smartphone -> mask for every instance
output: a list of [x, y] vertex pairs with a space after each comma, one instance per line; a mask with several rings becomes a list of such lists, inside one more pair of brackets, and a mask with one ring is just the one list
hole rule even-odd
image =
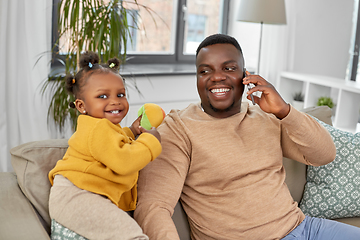
[[[252, 89], [255, 85], [251, 83], [250, 82], [247, 86], [248, 90]], [[253, 103], [254, 106], [255, 104], [254, 97], [252, 93], [250, 95], [252, 103]], [[246, 72], [246, 69], [244, 69], [244, 75], [245, 77], [248, 76]]]

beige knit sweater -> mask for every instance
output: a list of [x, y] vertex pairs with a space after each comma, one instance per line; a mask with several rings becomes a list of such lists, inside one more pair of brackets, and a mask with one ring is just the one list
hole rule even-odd
[[149, 164], [141, 171], [138, 186], [138, 204], [135, 214], [135, 218], [151, 240], [179, 239], [171, 217], [179, 197], [188, 216], [193, 239], [247, 239], [280, 239], [296, 227], [304, 219], [304, 215], [293, 200], [285, 183], [285, 173], [281, 158], [285, 156], [306, 164], [317, 165], [327, 164], [335, 158], [336, 150], [329, 133], [311, 117], [292, 108], [288, 116], [279, 121], [274, 115], [265, 113], [257, 106], [249, 106], [244, 102], [240, 113], [224, 119], [216, 119], [203, 112], [199, 104], [192, 104], [182, 111], [172, 111], [158, 129], [161, 134], [163, 150], [159, 157]]

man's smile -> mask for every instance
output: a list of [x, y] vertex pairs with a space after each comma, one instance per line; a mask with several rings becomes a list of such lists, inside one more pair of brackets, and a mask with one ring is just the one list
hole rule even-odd
[[227, 87], [221, 86], [223, 87], [217, 86], [219, 87], [209, 88], [209, 91], [213, 97], [218, 98], [222, 98], [227, 96], [231, 89], [231, 87]]
[[213, 93], [225, 93], [231, 90], [228, 88], [219, 88], [217, 89], [211, 89], [210, 92]]

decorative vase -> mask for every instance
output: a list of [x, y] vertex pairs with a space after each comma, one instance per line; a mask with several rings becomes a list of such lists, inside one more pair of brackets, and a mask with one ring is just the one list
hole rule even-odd
[[293, 100], [292, 105], [295, 109], [300, 110], [302, 110], [304, 107], [304, 102], [302, 101]]

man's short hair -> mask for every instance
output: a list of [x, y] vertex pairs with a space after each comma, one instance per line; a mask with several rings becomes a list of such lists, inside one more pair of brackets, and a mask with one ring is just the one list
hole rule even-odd
[[216, 44], [231, 44], [237, 48], [240, 52], [243, 55], [242, 50], [237, 40], [234, 38], [228, 35], [222, 34], [214, 34], [205, 38], [199, 45], [196, 51], [196, 57], [201, 49], [207, 46], [213, 45]]

